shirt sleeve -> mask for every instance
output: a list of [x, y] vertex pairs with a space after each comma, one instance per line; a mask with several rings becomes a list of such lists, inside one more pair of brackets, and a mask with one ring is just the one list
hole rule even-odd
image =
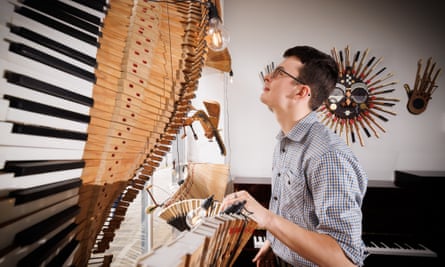
[[362, 228], [362, 219], [361, 206], [365, 188], [366, 188], [366, 177], [355, 157], [343, 152], [335, 151], [331, 151], [326, 153], [310, 167], [309, 181], [308, 186], [312, 192], [315, 209], [315, 215], [318, 219], [317, 232], [326, 234], [336, 239], [346, 254], [355, 264], [362, 265], [364, 257], [364, 246], [361, 238]]

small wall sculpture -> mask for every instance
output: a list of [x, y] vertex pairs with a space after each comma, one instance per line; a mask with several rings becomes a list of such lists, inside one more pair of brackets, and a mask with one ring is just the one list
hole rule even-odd
[[435, 61], [432, 65], [432, 58], [427, 59], [427, 64], [423, 72], [423, 75], [421, 76], [422, 63], [422, 59], [419, 59], [417, 64], [418, 66], [417, 70], [414, 84], [412, 90], [409, 85], [405, 83], [404, 86], [408, 96], [407, 108], [409, 112], [415, 115], [420, 114], [426, 110], [429, 100], [432, 99], [432, 95], [437, 88], [436, 81], [441, 71], [440, 67], [435, 73], [432, 77], [436, 65]]
[[369, 49], [366, 49], [363, 53], [356, 51], [354, 55], [351, 55], [349, 45], [345, 49], [338, 52], [333, 48], [331, 52], [339, 67], [339, 78], [335, 88], [325, 103], [320, 107], [318, 111], [321, 117], [321, 121], [341, 136], [344, 134], [347, 144], [355, 143], [358, 137], [360, 145], [364, 147], [363, 133], [368, 137], [372, 137], [371, 131], [375, 137], [379, 138], [379, 134], [378, 129], [382, 132], [387, 132], [377, 120], [385, 122], [389, 119], [383, 114], [396, 115], [396, 113], [390, 110], [399, 99], [387, 97], [383, 96], [391, 93], [396, 90], [391, 87], [398, 83], [394, 81], [387, 81], [395, 76], [391, 73], [382, 76], [386, 70], [386, 66], [375, 70], [382, 61], [381, 57], [377, 59], [374, 55], [368, 59]]

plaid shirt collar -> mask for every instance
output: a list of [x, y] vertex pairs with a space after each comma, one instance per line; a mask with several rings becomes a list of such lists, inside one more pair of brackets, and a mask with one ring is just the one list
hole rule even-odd
[[284, 138], [288, 138], [293, 141], [296, 142], [301, 142], [303, 138], [308, 132], [313, 123], [317, 121], [317, 116], [315, 111], [312, 111], [306, 116], [301, 120], [294, 125], [290, 132], [289, 132], [286, 136], [282, 130], [277, 134], [276, 138], [277, 140], [281, 140]]

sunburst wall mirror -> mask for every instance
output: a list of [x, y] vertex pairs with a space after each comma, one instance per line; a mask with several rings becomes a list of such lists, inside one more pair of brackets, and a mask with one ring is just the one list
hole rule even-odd
[[394, 74], [386, 71], [386, 67], [379, 67], [383, 59], [381, 56], [378, 60], [375, 56], [369, 56], [369, 49], [365, 49], [362, 53], [359, 49], [352, 55], [348, 45], [344, 50], [337, 51], [334, 47], [330, 52], [337, 63], [339, 68], [339, 77], [335, 88], [327, 100], [318, 110], [321, 121], [335, 132], [346, 139], [346, 144], [356, 143], [357, 139], [361, 146], [364, 146], [364, 135], [369, 138], [374, 137], [379, 138], [379, 132], [386, 132], [385, 128], [380, 124], [389, 120], [387, 115], [396, 116], [395, 112], [391, 110], [399, 99], [390, 97], [391, 93], [396, 89], [392, 87], [398, 83], [392, 80]]

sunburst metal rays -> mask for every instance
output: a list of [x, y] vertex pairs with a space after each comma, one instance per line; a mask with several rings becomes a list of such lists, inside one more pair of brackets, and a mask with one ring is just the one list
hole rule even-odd
[[363, 132], [368, 137], [374, 136], [379, 138], [379, 132], [386, 132], [385, 128], [381, 125], [379, 121], [388, 122], [387, 114], [394, 116], [397, 114], [390, 110], [400, 99], [383, 96], [396, 90], [392, 87], [398, 82], [390, 81], [393, 77], [393, 73], [386, 73], [386, 67], [378, 67], [384, 58], [368, 57], [369, 49], [362, 51], [356, 51], [354, 55], [351, 55], [349, 45], [346, 49], [338, 51], [334, 48], [330, 52], [337, 63], [339, 68], [339, 77], [335, 88], [325, 103], [318, 110], [321, 120], [323, 123], [341, 136], [344, 134], [347, 144], [355, 143], [357, 138], [361, 146], [364, 146]]

